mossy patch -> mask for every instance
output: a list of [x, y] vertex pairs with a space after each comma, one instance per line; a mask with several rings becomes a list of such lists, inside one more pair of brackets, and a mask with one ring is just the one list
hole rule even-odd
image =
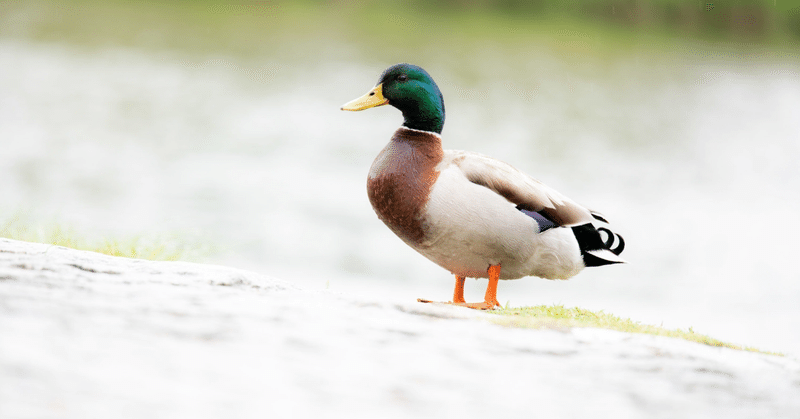
[[592, 311], [580, 308], [568, 308], [561, 305], [537, 306], [514, 308], [504, 308], [492, 311], [498, 317], [492, 322], [511, 327], [534, 328], [561, 328], [584, 327], [602, 328], [629, 333], [640, 333], [678, 338], [711, 346], [728, 348], [782, 356], [784, 354], [760, 350], [756, 348], [727, 343], [696, 332], [691, 327], [685, 330], [679, 329], [669, 329], [657, 326], [648, 325], [600, 311]]
[[139, 236], [117, 239], [95, 239], [87, 238], [77, 233], [74, 228], [66, 226], [57, 222], [35, 222], [22, 215], [18, 214], [4, 220], [0, 220], [0, 237], [16, 240], [49, 244], [80, 250], [86, 250], [113, 256], [163, 261], [191, 260], [198, 256], [200, 252], [195, 248], [189, 246], [177, 238], [168, 236]]

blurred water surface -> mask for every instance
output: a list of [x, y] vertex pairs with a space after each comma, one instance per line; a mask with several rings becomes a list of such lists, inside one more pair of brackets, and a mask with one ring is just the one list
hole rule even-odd
[[[359, 113], [341, 113], [339, 105], [369, 90], [389, 62], [333, 53], [304, 64], [265, 59], [191, 55], [126, 48], [85, 49], [67, 44], [0, 38], [0, 184], [2, 217], [23, 211], [35, 219], [55, 218], [89, 234], [112, 235], [169, 232], [215, 248], [206, 261], [246, 268], [294, 281], [309, 288], [326, 288], [393, 301], [408, 301], [419, 297], [446, 299], [452, 294], [452, 276], [406, 247], [374, 215], [365, 194], [367, 168], [401, 122], [401, 114], [389, 106]], [[800, 60], [771, 60], [691, 49], [663, 58], [630, 54], [602, 62], [568, 57], [534, 46], [510, 58], [489, 43], [471, 46], [472, 64], [468, 70], [437, 61], [415, 63], [427, 67], [442, 89], [448, 110], [443, 140], [446, 148], [473, 150], [504, 160], [607, 216], [626, 239], [628, 265], [586, 270], [570, 281], [552, 282], [532, 277], [500, 284], [499, 299], [514, 306], [557, 303], [595, 309], [671, 327], [692, 327], [722, 340], [800, 354], [800, 269], [797, 264], [800, 203]], [[468, 281], [467, 299], [481, 299], [485, 282]]]

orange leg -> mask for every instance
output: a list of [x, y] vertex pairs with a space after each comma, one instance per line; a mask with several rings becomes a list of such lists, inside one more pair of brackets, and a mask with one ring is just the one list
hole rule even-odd
[[[465, 277], [456, 276], [456, 282], [454, 292], [453, 301], [446, 303], [475, 309], [488, 310], [500, 305], [496, 297], [497, 287], [499, 280], [501, 265], [493, 265], [488, 268], [489, 280], [485, 296], [484, 302], [478, 303], [466, 303], [464, 299], [464, 287]], [[429, 300], [418, 299], [419, 302], [428, 303], [434, 302]]]
[[460, 276], [456, 275], [456, 282], [455, 286], [453, 299], [452, 303], [465, 303], [464, 294], [464, 289], [465, 277]]

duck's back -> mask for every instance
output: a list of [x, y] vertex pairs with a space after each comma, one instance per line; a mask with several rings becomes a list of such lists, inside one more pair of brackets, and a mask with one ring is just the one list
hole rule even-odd
[[[570, 229], [564, 228], [552, 228], [542, 225], [542, 221], [527, 215], [511, 202], [504, 189], [499, 192], [493, 188], [473, 180], [469, 169], [464, 169], [469, 160], [477, 159], [496, 165], [504, 165], [516, 170], [504, 163], [475, 153], [447, 150], [438, 168], [438, 179], [431, 192], [424, 212], [427, 240], [418, 251], [439, 265], [460, 276], [473, 277], [487, 277], [487, 266], [501, 265], [500, 279], [514, 279], [532, 275], [550, 279], [565, 279], [575, 275], [584, 268], [579, 247]], [[514, 182], [513, 177], [508, 177], [507, 182]], [[522, 176], [528, 176], [517, 171]]]

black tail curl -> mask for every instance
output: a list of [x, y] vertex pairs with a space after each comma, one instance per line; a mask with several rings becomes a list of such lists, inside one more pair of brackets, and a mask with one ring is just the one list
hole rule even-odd
[[[603, 251], [608, 251], [617, 256], [621, 254], [625, 247], [625, 242], [621, 235], [614, 233], [605, 227], [595, 228], [590, 222], [582, 225], [572, 227], [573, 232], [577, 240], [584, 262], [587, 267], [592, 266], [599, 266], [624, 262], [612, 256], [608, 259], [602, 257]], [[605, 241], [602, 236], [601, 232], [606, 235]]]
[[[605, 227], [601, 227], [596, 229], [599, 230], [597, 231], [606, 233], [607, 238], [604, 242], [605, 248], [609, 250], [616, 255], [620, 255], [623, 251], [625, 247], [625, 242], [621, 235], [614, 233]], [[619, 242], [615, 247], [611, 247], [615, 240]]]

